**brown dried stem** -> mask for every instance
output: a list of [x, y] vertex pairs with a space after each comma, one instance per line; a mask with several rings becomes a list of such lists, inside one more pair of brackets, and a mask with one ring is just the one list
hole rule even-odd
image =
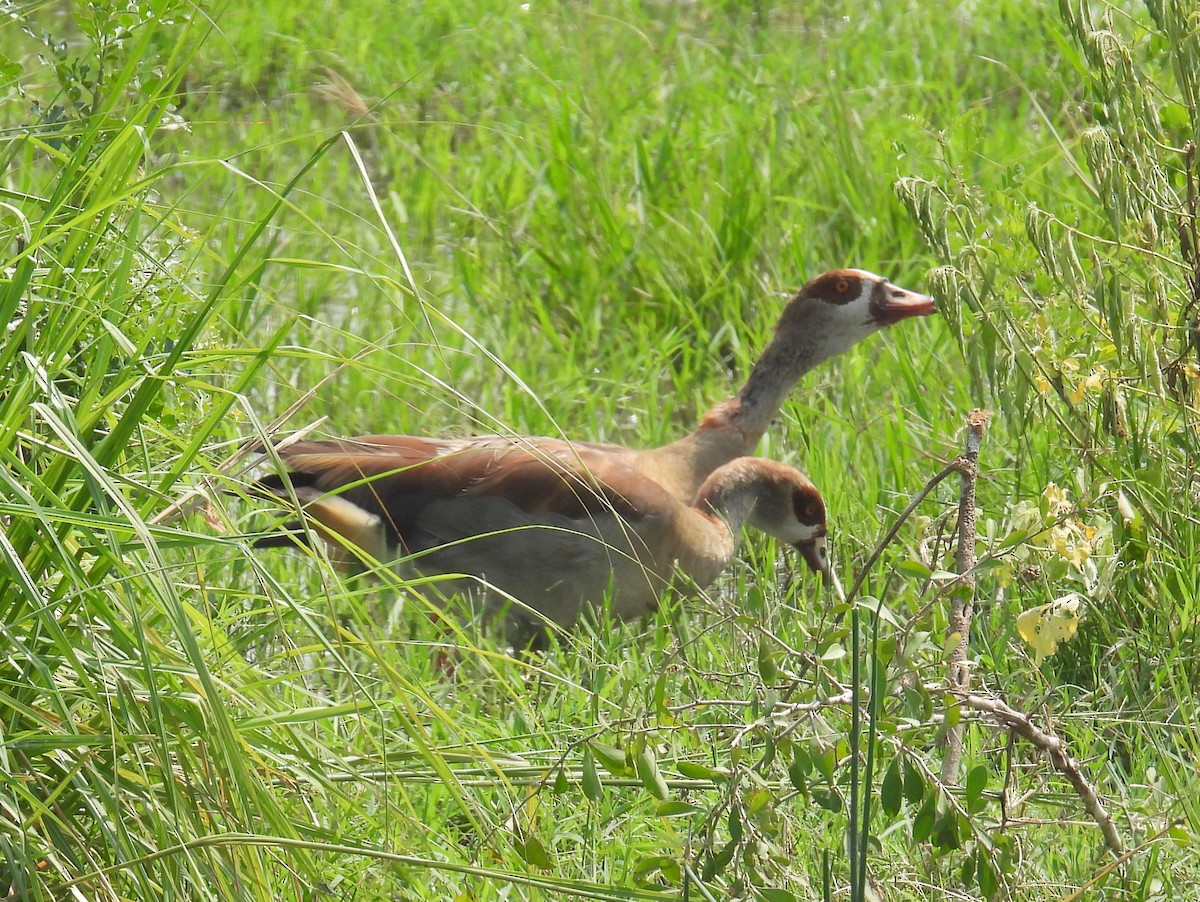
[[[967, 434], [964, 452], [957, 460], [961, 478], [956, 559], [958, 585], [951, 595], [951, 609], [947, 630], [947, 646], [953, 646], [948, 659], [947, 683], [950, 690], [966, 691], [969, 687], [970, 673], [968, 661], [970, 628], [973, 612], [975, 583], [976, 489], [978, 452], [990, 412], [976, 409], [966, 419]], [[961, 766], [963, 743], [963, 726], [955, 723], [946, 733], [941, 778], [946, 785], [957, 784]]]

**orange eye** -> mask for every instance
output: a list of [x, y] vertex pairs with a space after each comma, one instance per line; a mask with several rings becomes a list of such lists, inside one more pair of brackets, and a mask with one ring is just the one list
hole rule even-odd
[[849, 286], [848, 281], [844, 280], [840, 280], [836, 283], [835, 290], [839, 293], [844, 293], [848, 290]]
[[805, 517], [810, 518], [814, 518], [817, 514], [817, 509], [814, 505], [810, 505], [806, 506], [804, 510]]

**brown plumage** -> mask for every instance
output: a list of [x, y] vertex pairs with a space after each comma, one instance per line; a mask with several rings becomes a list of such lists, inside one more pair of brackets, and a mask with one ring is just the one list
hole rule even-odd
[[[740, 458], [719, 468], [702, 485], [692, 506], [681, 503], [652, 480], [607, 455], [584, 447], [573, 464], [513, 448], [467, 450], [428, 459], [420, 439], [411, 445], [394, 436], [388, 444], [339, 440], [298, 442], [277, 451], [290, 476], [267, 475], [256, 484], [257, 491], [283, 499], [296, 498], [313, 530], [330, 544], [335, 557], [351, 569], [402, 558], [409, 575], [456, 575], [438, 583], [439, 591], [482, 599], [489, 616], [504, 610], [504, 628], [511, 641], [522, 644], [540, 633], [544, 619], [563, 628], [572, 627], [583, 610], [600, 606], [611, 588], [613, 615], [619, 619], [637, 618], [654, 609], [661, 593], [680, 571], [694, 588], [708, 586], [731, 560], [746, 522], [796, 547], [814, 568], [827, 573], [825, 509], [817, 489], [798, 470], [764, 459]], [[260, 540], [260, 545], [282, 545], [304, 540], [298, 523], [289, 533]]]
[[[289, 477], [269, 476], [259, 482], [259, 490], [289, 499], [289, 482], [314, 529], [340, 550], [348, 545], [381, 562], [414, 553], [419, 571], [482, 577], [566, 627], [573, 623], [581, 606], [596, 604], [611, 580], [615, 585], [614, 612], [620, 617], [636, 616], [651, 608], [676, 565], [700, 584], [711, 582], [733, 553], [734, 537], [712, 527], [711, 507], [737, 528], [745, 520], [793, 543], [784, 518], [768, 522], [759, 515], [791, 492], [795, 498], [815, 498], [822, 519], [796, 521], [824, 533], [824, 511], [814, 487], [798, 472], [766, 461], [747, 459], [799, 377], [872, 333], [905, 318], [932, 314], [933, 299], [899, 288], [880, 276], [859, 270], [834, 270], [811, 280], [785, 307], [773, 338], [753, 368], [743, 390], [709, 410], [693, 432], [668, 446], [645, 450], [552, 438], [503, 435], [453, 439], [378, 434], [344, 442], [301, 442], [278, 450]], [[811, 564], [823, 568], [817, 545], [802, 545]], [[445, 587], [449, 592], [478, 585], [470, 579]], [[260, 545], [291, 544], [287, 536], [260, 541]]]

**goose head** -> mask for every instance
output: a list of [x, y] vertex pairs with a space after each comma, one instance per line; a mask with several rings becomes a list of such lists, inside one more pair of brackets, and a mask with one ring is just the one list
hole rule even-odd
[[698, 493], [696, 506], [701, 509], [710, 509], [728, 521], [735, 532], [745, 523], [793, 546], [814, 570], [829, 576], [830, 566], [826, 543], [827, 530], [825, 505], [817, 488], [805, 475], [793, 468], [768, 459], [742, 457], [720, 467], [705, 481]]
[[748, 519], [749, 524], [794, 547], [813, 570], [828, 576], [830, 568], [826, 536], [827, 530], [825, 505], [819, 491], [803, 474], [789, 468], [780, 467], [772, 473], [768, 489], [760, 492]]
[[807, 283], [785, 308], [778, 325], [777, 340], [803, 350], [806, 357], [826, 359], [839, 355], [870, 334], [906, 318], [931, 315], [935, 308], [933, 298], [900, 287], [881, 276], [859, 269], [842, 269], [826, 272]]

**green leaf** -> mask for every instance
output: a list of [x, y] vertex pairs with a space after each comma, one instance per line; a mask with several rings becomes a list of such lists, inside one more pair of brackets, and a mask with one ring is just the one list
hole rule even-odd
[[764, 683], [774, 683], [778, 677], [778, 670], [771, 643], [765, 635], [760, 637], [758, 648], [757, 663], [760, 676]]
[[897, 640], [895, 634], [891, 634], [877, 638], [877, 654], [880, 661], [884, 666], [889, 663], [895, 658], [897, 651]]
[[625, 753], [620, 749], [592, 740], [587, 743], [587, 747], [592, 751], [603, 767], [613, 775], [618, 777], [629, 775], [629, 769], [626, 763]]
[[794, 759], [788, 768], [788, 773], [789, 779], [793, 787], [803, 794], [808, 795], [808, 788], [806, 776], [809, 771]]
[[1025, 543], [1029, 538], [1041, 530], [1040, 529], [1028, 530], [1023, 529], [1014, 531], [1010, 533], [999, 543], [998, 550], [1003, 550]]
[[706, 882], [713, 880], [717, 875], [722, 873], [731, 861], [736, 850], [737, 844], [735, 840], [729, 842], [706, 863], [702, 873], [702, 879]]
[[934, 846], [940, 850], [946, 851], [960, 849], [958, 823], [959, 815], [954, 810], [947, 810], [938, 821], [934, 832], [933, 841]]
[[966, 856], [963, 861], [960, 869], [959, 880], [965, 886], [969, 886], [974, 882], [976, 867], [976, 856]]
[[783, 889], [773, 888], [761, 888], [758, 891], [761, 898], [767, 902], [797, 902], [797, 897], [789, 891]]
[[1006, 558], [1000, 558], [987, 558], [979, 561], [974, 568], [976, 575], [982, 574], [992, 570], [1008, 567], [1010, 563]]
[[663, 717], [669, 717], [671, 716], [667, 706], [667, 696], [666, 691], [667, 681], [666, 679], [667, 675], [665, 671], [660, 673], [654, 684], [653, 699], [656, 712]]
[[948, 662], [952, 654], [959, 646], [962, 640], [962, 634], [956, 631], [947, 635], [943, 643], [941, 655], [942, 664]]
[[22, 65], [17, 61], [12, 59], [6, 55], [0, 54], [0, 81], [7, 82], [16, 81], [22, 73]]
[[598, 773], [594, 755], [590, 744], [585, 744], [584, 749], [582, 775], [582, 786], [585, 797], [592, 802], [599, 802], [603, 797], [603, 786]]
[[663, 817], [673, 817], [682, 815], [695, 813], [702, 810], [697, 806], [678, 800], [669, 800], [659, 805], [655, 812], [656, 816]]
[[824, 778], [831, 785], [835, 779], [836, 752], [833, 746], [822, 747], [818, 746], [812, 758], [814, 767]]
[[748, 615], [759, 618], [765, 609], [764, 595], [760, 587], [753, 585], [747, 587], [742, 597], [742, 608]]
[[645, 788], [656, 798], [660, 800], [666, 800], [669, 796], [669, 789], [659, 770], [656, 759], [650, 745], [647, 743], [642, 745], [636, 757], [635, 762], [638, 776]]
[[545, 870], [553, 870], [554, 862], [544, 846], [536, 836], [530, 836], [523, 838], [514, 838], [513, 846], [524, 861], [533, 866]]
[[1160, 123], [1165, 130], [1172, 130], [1183, 131], [1189, 128], [1190, 119], [1187, 108], [1181, 104], [1172, 101], [1163, 104], [1159, 110]]
[[936, 820], [937, 794], [930, 794], [913, 820], [912, 833], [914, 842], [921, 843], [929, 839], [933, 832]]
[[824, 651], [819, 654], [819, 660], [826, 662], [831, 662], [839, 660], [845, 657], [847, 653], [844, 647], [840, 644], [835, 642], [829, 645]]
[[811, 795], [813, 801], [821, 807], [832, 812], [837, 813], [841, 812], [843, 808], [843, 802], [841, 796], [836, 792], [830, 789], [822, 788], [813, 788]]
[[988, 858], [980, 849], [977, 853], [976, 870], [976, 878], [981, 895], [989, 899], [995, 897], [999, 891], [999, 885], [997, 876]]
[[872, 596], [863, 596], [854, 603], [859, 608], [868, 616], [873, 617], [878, 616], [881, 621], [887, 623], [897, 629], [901, 628], [901, 624], [889, 608], [878, 599]]
[[558, 768], [553, 785], [553, 792], [560, 795], [566, 793], [569, 789], [569, 781], [563, 768]]
[[764, 787], [750, 791], [747, 795], [745, 800], [747, 813], [752, 816], [756, 815], [768, 807], [773, 800], [772, 792], [768, 789]]
[[811, 755], [808, 749], [799, 745], [793, 745], [793, 758], [792, 767], [798, 770], [801, 774], [807, 775], [813, 771], [813, 763]]
[[692, 762], [679, 762], [676, 766], [681, 775], [692, 779], [705, 780], [710, 780], [714, 782], [723, 782], [727, 780], [729, 774], [721, 770]]
[[639, 859], [634, 870], [634, 877], [641, 881], [647, 881], [656, 872], [660, 872], [669, 883], [676, 884], [681, 880], [681, 870], [678, 863], [675, 859], [665, 856], [654, 856]]
[[951, 729], [960, 723], [962, 714], [961, 707], [956, 697], [946, 692], [943, 699], [944, 705], [944, 721], [941, 728], [943, 731]]
[[932, 570], [924, 564], [918, 561], [909, 559], [896, 564], [895, 571], [901, 575], [921, 580], [929, 579], [932, 575]]
[[979, 801], [987, 785], [988, 777], [988, 770], [986, 766], [981, 764], [971, 769], [964, 782], [964, 796], [969, 810], [975, 802]]
[[740, 807], [736, 804], [732, 804], [729, 809], [727, 821], [728, 830], [731, 837], [734, 841], [740, 840], [743, 835], [743, 828]]
[[926, 785], [923, 775], [917, 767], [906, 760], [903, 765], [904, 779], [904, 797], [911, 804], [915, 805], [920, 803], [925, 793]]
[[1176, 825], [1169, 828], [1168, 835], [1174, 843], [1183, 847], [1189, 847], [1196, 843], [1196, 839], [1187, 828], [1181, 825]]
[[763, 755], [756, 767], [757, 770], [761, 772], [765, 770], [774, 762], [777, 752], [777, 748], [774, 739], [769, 736], [765, 738], [765, 746]]
[[899, 758], [894, 756], [884, 776], [881, 786], [880, 795], [881, 805], [885, 814], [893, 817], [898, 814], [902, 806], [903, 792], [903, 783]]

